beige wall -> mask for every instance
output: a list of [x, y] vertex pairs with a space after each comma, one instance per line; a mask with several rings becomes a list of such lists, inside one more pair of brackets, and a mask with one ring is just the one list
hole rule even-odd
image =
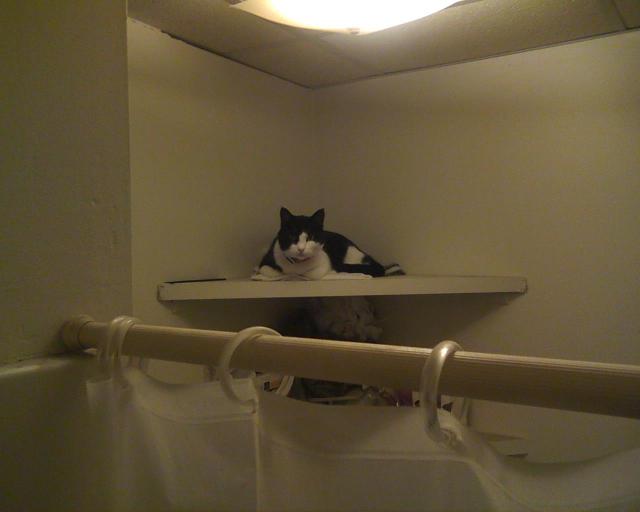
[[3, 112], [0, 139], [0, 307], [0, 363], [64, 350], [56, 335], [62, 323], [71, 316], [84, 313], [103, 319], [130, 312], [131, 304], [127, 89], [125, 2], [102, 0], [61, 5], [30, 1], [12, 1], [2, 7], [0, 35], [3, 58], [2, 88]]
[[279, 208], [283, 205], [295, 211], [311, 213], [318, 206], [319, 186], [312, 159], [312, 106], [309, 91], [177, 41], [147, 26], [130, 21], [128, 26], [130, 94], [133, 251], [133, 295], [135, 315], [149, 323], [233, 330], [256, 324], [271, 324], [282, 304], [269, 301], [207, 301], [196, 303], [159, 303], [156, 298], [157, 285], [162, 281], [211, 277], [248, 277], [269, 245], [279, 226]]
[[[336, 228], [349, 234], [385, 261], [398, 260], [410, 273], [522, 275], [528, 277], [530, 288], [526, 295], [509, 300], [498, 297], [452, 297], [386, 298], [378, 301], [389, 341], [410, 345], [431, 345], [444, 338], [454, 338], [469, 350], [640, 364], [640, 143], [640, 33], [636, 32], [486, 60], [405, 74], [323, 90], [316, 93], [320, 154], [324, 156], [323, 199]], [[532, 435], [531, 428], [545, 428], [525, 413], [511, 409], [501, 421], [517, 423], [522, 435]]]
[[[155, 299], [155, 287], [160, 280], [222, 275], [246, 275], [277, 226], [277, 208], [283, 203], [300, 212], [326, 206], [328, 228], [343, 231], [384, 261], [399, 260], [411, 273], [473, 273], [518, 274], [529, 277], [529, 293], [509, 301], [493, 297], [387, 298], [379, 301], [389, 341], [424, 346], [451, 336], [472, 350], [640, 363], [639, 212], [640, 32], [311, 92], [200, 51], [136, 25], [130, 28], [134, 313], [147, 322], [233, 329], [272, 321], [283, 305], [262, 301], [161, 305]], [[101, 320], [131, 311], [131, 283], [125, 3], [101, 1], [49, 8], [36, 2], [13, 2], [3, 9], [2, 47], [5, 52], [2, 96], [10, 99], [2, 124], [0, 191], [0, 294], [3, 316], [0, 333], [0, 363], [63, 350], [55, 334], [66, 317], [85, 312]], [[534, 439], [541, 457], [559, 454], [569, 457], [638, 442], [637, 422], [535, 411], [487, 404], [476, 409], [477, 424]]]
[[[632, 33], [476, 62], [399, 75], [316, 91], [307, 91], [180, 43], [140, 24], [129, 23], [134, 312], [146, 322], [233, 330], [257, 323], [273, 323], [285, 304], [268, 301], [238, 301], [162, 304], [155, 299], [156, 285], [163, 280], [247, 275], [277, 227], [277, 208], [283, 203], [300, 212], [327, 207], [327, 228], [343, 232], [385, 262], [398, 261], [411, 273], [492, 274], [525, 275], [531, 289], [520, 297], [391, 297], [377, 300], [389, 342], [429, 346], [444, 338], [455, 338], [470, 350], [606, 361], [640, 363], [637, 335], [640, 330], [639, 233], [637, 228], [640, 154], [637, 149], [640, 113], [638, 97], [640, 33]], [[479, 427], [533, 439], [527, 448], [538, 458], [578, 458], [636, 443], [639, 435], [637, 422], [480, 403], [474, 420]]]
[[[640, 363], [640, 345], [631, 341], [640, 331], [640, 225], [640, 153], [638, 144], [640, 128], [640, 32], [420, 72], [406, 74], [319, 91], [316, 96], [324, 168], [323, 197], [339, 228], [359, 239], [384, 260], [399, 260], [410, 273], [525, 275], [529, 280], [530, 292], [466, 325], [460, 325], [444, 335], [456, 335], [473, 348], [543, 356], [558, 356]], [[400, 341], [420, 343], [412, 310], [409, 329], [396, 329], [392, 336]]]

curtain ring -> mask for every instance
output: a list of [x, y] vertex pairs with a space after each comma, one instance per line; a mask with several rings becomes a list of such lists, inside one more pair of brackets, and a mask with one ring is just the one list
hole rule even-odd
[[125, 316], [118, 316], [111, 321], [107, 330], [106, 335], [98, 349], [98, 359], [108, 378], [114, 378], [122, 387], [126, 386], [126, 380], [122, 371], [122, 367], [120, 361], [124, 340], [129, 329], [134, 325], [140, 321], [136, 318]]
[[[218, 360], [216, 368], [216, 376], [219, 378], [222, 390], [228, 399], [241, 405], [250, 406], [255, 410], [256, 400], [252, 398], [247, 400], [242, 400], [236, 393], [233, 388], [231, 383], [233, 379], [230, 372], [229, 365], [234, 354], [237, 349], [243, 342], [261, 335], [270, 335], [281, 336], [281, 334], [274, 330], [266, 327], [257, 326], [247, 328], [238, 332], [225, 346]], [[276, 393], [287, 395], [293, 381], [293, 377], [285, 376]]]
[[439, 382], [443, 366], [448, 358], [462, 348], [459, 344], [453, 341], [447, 340], [439, 343], [433, 348], [430, 355], [424, 364], [421, 375], [420, 384], [421, 405], [423, 408], [425, 416], [425, 429], [428, 436], [433, 440], [437, 442], [447, 442], [450, 438], [449, 433], [442, 430], [438, 418], [438, 392]]

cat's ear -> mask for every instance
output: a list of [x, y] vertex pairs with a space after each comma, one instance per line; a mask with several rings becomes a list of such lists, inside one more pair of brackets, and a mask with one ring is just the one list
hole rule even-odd
[[325, 215], [325, 211], [323, 208], [318, 210], [311, 216], [311, 221], [316, 224], [316, 225], [322, 229], [323, 227], [324, 219]]
[[286, 208], [285, 207], [281, 207], [280, 212], [281, 225], [284, 225], [288, 223], [292, 220], [293, 216], [290, 211]]

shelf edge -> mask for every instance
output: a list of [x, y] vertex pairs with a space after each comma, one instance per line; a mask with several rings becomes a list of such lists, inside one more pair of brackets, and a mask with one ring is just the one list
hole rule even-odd
[[525, 277], [507, 276], [394, 276], [390, 277], [357, 280], [282, 281], [265, 282], [243, 279], [185, 283], [163, 283], [158, 286], [158, 301], [203, 300], [220, 300], [243, 299], [360, 296], [426, 295], [484, 293], [525, 293], [527, 289], [527, 281]]

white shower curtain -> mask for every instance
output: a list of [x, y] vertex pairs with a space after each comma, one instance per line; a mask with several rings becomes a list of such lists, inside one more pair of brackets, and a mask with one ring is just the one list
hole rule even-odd
[[[112, 499], [105, 502], [105, 510], [244, 511], [326, 511], [557, 510], [640, 511], [640, 450], [622, 453], [587, 463], [540, 465], [502, 457], [445, 411], [441, 415], [442, 426], [456, 433], [457, 443], [449, 447], [432, 442], [424, 432], [421, 411], [413, 408], [317, 405], [259, 391], [257, 411], [229, 402], [216, 382], [193, 385], [169, 385], [158, 382], [132, 367], [125, 372], [126, 388], [110, 379], [87, 384], [90, 400], [96, 411], [107, 449]], [[237, 392], [247, 397], [255, 392], [249, 380], [235, 382]]]
[[455, 433], [458, 441], [447, 446], [432, 442], [425, 433], [423, 416], [417, 408], [320, 406], [260, 392], [258, 415], [258, 509], [266, 511], [446, 511], [597, 510], [640, 511], [640, 449], [614, 455], [585, 463], [559, 464], [535, 464], [499, 455], [476, 434], [462, 425], [446, 411], [440, 411], [439, 417], [442, 428]]
[[[105, 511], [136, 511], [140, 512], [181, 511], [256, 511], [256, 473], [253, 414], [246, 408], [227, 401], [217, 381], [191, 385], [176, 385], [159, 382], [137, 368], [127, 368], [124, 373], [126, 388], [112, 378], [87, 383], [88, 396], [96, 421], [97, 441], [105, 446], [106, 481]], [[249, 379], [234, 382], [236, 394], [249, 398], [253, 393], [253, 385]]]

